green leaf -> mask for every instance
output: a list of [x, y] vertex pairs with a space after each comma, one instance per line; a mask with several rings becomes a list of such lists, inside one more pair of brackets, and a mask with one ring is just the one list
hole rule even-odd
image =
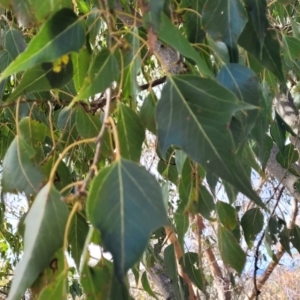
[[290, 240], [293, 246], [297, 249], [298, 253], [300, 253], [300, 227], [297, 225], [293, 225], [295, 226], [291, 229], [290, 234]]
[[282, 152], [279, 151], [276, 156], [276, 159], [279, 164], [284, 168], [287, 169], [294, 163], [299, 160], [299, 155], [297, 149], [296, 150], [293, 144], [287, 144], [289, 145], [285, 145]]
[[187, 252], [180, 258], [179, 262], [183, 269], [183, 270], [191, 281], [194, 283], [197, 288], [203, 291], [203, 280], [201, 272], [202, 271], [198, 268], [197, 268], [199, 260], [198, 254], [193, 252]]
[[29, 43], [25, 51], [18, 56], [5, 70], [0, 77], [0, 81], [13, 74], [33, 67], [44, 62], [50, 62], [60, 58], [60, 57], [74, 51], [78, 51], [83, 45], [85, 41], [85, 33], [83, 25], [72, 10], [65, 8], [59, 11], [48, 21], [44, 24], [39, 32]]
[[176, 26], [173, 25], [171, 21], [166, 15], [162, 14], [161, 24], [159, 31], [159, 38], [164, 42], [168, 44], [178, 51], [182, 55], [193, 60], [197, 65], [201, 74], [208, 77], [213, 77], [213, 73], [208, 67], [205, 61], [190, 44], [187, 39], [183, 36]]
[[166, 153], [166, 151], [171, 145], [175, 145], [179, 147], [188, 154], [190, 158], [194, 160], [208, 170], [232, 184], [235, 188], [249, 197], [257, 204], [264, 206], [261, 200], [256, 193], [252, 190], [248, 176], [245, 172], [241, 163], [237, 158], [235, 154], [236, 149], [232, 140], [232, 136], [228, 126], [234, 113], [242, 109], [244, 104], [238, 101], [235, 95], [223, 87], [213, 80], [191, 75], [182, 75], [169, 78], [163, 89], [161, 99], [158, 103], [156, 111], [156, 119], [158, 127], [158, 132], [159, 146], [162, 153]]
[[202, 11], [205, 1], [202, 0], [198, 1], [190, 0], [186, 0], [188, 1], [185, 1], [184, 5], [190, 9], [183, 14], [183, 18], [184, 22], [183, 23], [187, 38], [189, 42], [194, 44], [198, 44], [202, 43], [205, 37], [205, 32], [202, 28], [200, 15], [202, 14]]
[[251, 248], [256, 237], [259, 232], [263, 229], [264, 221], [264, 217], [260, 209], [258, 208], [252, 208], [245, 212], [245, 213], [241, 219], [241, 226], [242, 226], [246, 242], [247, 242], [248, 248]]
[[49, 183], [43, 187], [37, 195], [30, 210], [25, 219], [24, 253], [20, 262], [16, 267], [15, 274], [10, 291], [9, 296], [9, 300], [19, 300], [24, 293], [32, 284], [41, 272], [46, 268], [55, 252], [63, 245], [63, 240], [66, 222], [68, 217], [68, 210], [66, 204], [61, 201], [60, 195], [55, 188]]
[[277, 36], [276, 31], [271, 29], [266, 30], [264, 43], [263, 48], [261, 53], [261, 46], [254, 27], [252, 19], [249, 19], [242, 33], [239, 38], [238, 42], [243, 48], [254, 56], [256, 60], [260, 62], [263, 66], [272, 72], [282, 83], [285, 79], [282, 68], [281, 51], [280, 45]]
[[214, 220], [213, 215], [214, 210], [215, 212], [216, 207], [213, 197], [208, 191], [205, 186], [201, 185], [199, 188], [199, 197], [198, 201], [195, 202], [197, 212], [199, 213], [205, 218], [210, 221], [212, 221]]
[[176, 262], [174, 246], [173, 244], [169, 244], [164, 250], [164, 262], [166, 269], [166, 271], [169, 277], [173, 288], [175, 299], [184, 299], [182, 292], [182, 290], [180, 289], [178, 277], [177, 262]]
[[151, 232], [157, 228], [168, 223], [165, 207], [163, 201], [160, 187], [154, 178], [142, 168], [132, 162], [122, 159], [113, 163], [108, 167], [101, 170], [92, 182], [88, 198], [88, 212], [90, 221], [96, 228], [100, 230], [104, 247], [113, 254], [116, 275], [121, 281], [127, 271], [141, 256], [146, 247]]
[[[76, 128], [79, 134], [82, 138], [90, 138], [97, 137], [101, 129], [102, 125], [101, 121], [100, 120], [100, 116], [94, 115], [86, 111], [80, 106], [79, 105], [76, 111]], [[104, 157], [108, 157], [112, 152], [110, 146], [110, 139], [109, 135], [107, 131], [105, 131], [102, 141], [101, 146], [101, 153]], [[96, 145], [92, 145], [93, 148]]]
[[[88, 15], [86, 21], [87, 30], [88, 34], [89, 42], [93, 45], [95, 44], [97, 36], [99, 33], [101, 29], [101, 17], [100, 10], [99, 10], [95, 7], [90, 11], [88, 11]], [[82, 1], [81, 1], [81, 3], [86, 3]]]
[[143, 2], [144, 8], [144, 10], [143, 19], [145, 27], [149, 30], [151, 27], [151, 31], [152, 29], [154, 33], [157, 33], [160, 27], [161, 16], [161, 12], [163, 11], [164, 4], [164, 0], [147, 0]]
[[235, 117], [239, 120], [242, 128], [242, 136], [239, 138], [242, 140], [246, 138], [251, 130], [255, 126], [257, 118], [259, 112], [260, 100], [260, 86], [257, 78], [255, 73], [250, 69], [244, 66], [237, 64], [225, 64], [221, 69], [217, 77], [217, 81], [230, 90], [235, 94], [240, 101], [248, 103], [253, 105], [257, 107], [257, 109], [250, 110], [238, 112]]
[[202, 14], [202, 25], [214, 40], [221, 40], [227, 45], [230, 57], [230, 62], [238, 62], [238, 57], [237, 40], [244, 28], [248, 18], [245, 9], [239, 0], [210, 0], [205, 3]]
[[12, 6], [15, 13], [18, 19], [20, 25], [26, 27], [33, 27], [39, 25], [48, 18], [54, 13], [61, 8], [66, 7], [72, 8], [72, 0], [60, 0], [46, 1], [42, 3], [38, 0], [23, 0], [21, 3], [17, 0], [12, 0]]
[[244, 267], [246, 260], [246, 255], [238, 243], [232, 232], [220, 225], [218, 227], [218, 242], [221, 256], [225, 264], [227, 264], [237, 271], [240, 275]]
[[263, 46], [267, 28], [269, 24], [268, 25], [267, 14], [267, 5], [266, 0], [244, 0], [246, 7], [252, 20], [253, 25], [259, 41], [260, 47], [260, 53], [262, 53]]
[[81, 283], [84, 289], [84, 291], [88, 299], [93, 300], [104, 299], [108, 299], [108, 298], [112, 284], [112, 280], [113, 274], [112, 264], [108, 261], [104, 259], [100, 259], [102, 260], [94, 267], [88, 266], [87, 261], [84, 265], [81, 275]]
[[221, 201], [217, 201], [216, 206], [216, 210], [220, 221], [224, 227], [229, 229], [232, 230], [237, 226], [237, 222], [238, 218], [236, 210], [229, 204]]
[[7, 101], [9, 102], [14, 100], [23, 94], [27, 94], [33, 92], [47, 91], [55, 88], [59, 88], [63, 86], [69, 82], [72, 78], [73, 74], [73, 69], [72, 62], [70, 59], [67, 64], [62, 68], [60, 72], [53, 72], [53, 63], [45, 63], [36, 66], [26, 71], [23, 75], [19, 84], [10, 96]]
[[38, 278], [33, 285], [31, 290], [33, 291], [42, 289], [38, 296], [38, 300], [57, 299], [67, 299], [67, 277], [68, 275], [67, 268], [64, 267], [67, 263], [65, 258], [63, 249], [60, 249], [52, 258], [48, 266]]
[[78, 213], [76, 213], [73, 218], [72, 221], [69, 233], [69, 238], [68, 238], [70, 246], [71, 246], [71, 255], [75, 262], [77, 268], [79, 271], [79, 267], [82, 253], [84, 248], [86, 237], [89, 231], [89, 226], [85, 218], [82, 214]]
[[285, 151], [284, 150], [285, 143], [286, 137], [286, 131], [282, 123], [277, 119], [276, 120], [271, 126], [270, 129], [270, 133], [274, 141], [278, 147], [281, 152]]
[[147, 276], [147, 272], [145, 271], [144, 271], [141, 278], [141, 282], [144, 290], [152, 297], [156, 299], [159, 299], [156, 296], [156, 295], [151, 288], [151, 287], [148, 280]]
[[75, 72], [73, 78], [76, 90], [78, 93], [82, 86], [89, 67], [90, 66], [91, 54], [89, 50], [85, 47], [84, 47], [77, 53], [75, 52], [71, 54], [73, 64]]
[[113, 81], [118, 80], [120, 72], [118, 62], [113, 52], [106, 48], [100, 51], [93, 60], [89, 69], [88, 73], [78, 94], [73, 101], [85, 99], [98, 93], [102, 92], [111, 85]]
[[155, 112], [155, 109], [157, 101], [155, 94], [152, 92], [150, 92], [148, 96], [146, 96], [141, 107], [140, 112], [140, 118], [146, 129], [148, 129], [150, 131], [154, 134], [156, 134]]
[[4, 38], [4, 47], [8, 52], [11, 60], [14, 60], [20, 53], [24, 51], [26, 47], [26, 43], [23, 35], [21, 31], [14, 29], [8, 29], [10, 30], [6, 31]]
[[23, 192], [28, 195], [37, 193], [44, 179], [44, 177], [40, 170], [39, 166], [35, 165], [33, 161], [36, 151], [27, 143], [23, 139], [18, 136], [17, 135], [9, 147], [4, 158], [2, 166], [3, 168], [2, 179], [1, 184], [3, 188], [3, 192], [14, 192], [16, 191]]
[[117, 120], [118, 120], [117, 127], [121, 156], [127, 159], [134, 161], [139, 162], [141, 154], [142, 149], [142, 145], [145, 139], [145, 130], [143, 125], [139, 117], [132, 109], [125, 105], [121, 103], [118, 105], [118, 109]]
[[[9, 54], [7, 50], [0, 50], [0, 72], [2, 73], [11, 62], [11, 59]], [[8, 78], [0, 82], [0, 99], [3, 99], [3, 94], [4, 96], [6, 86], [8, 81]]]

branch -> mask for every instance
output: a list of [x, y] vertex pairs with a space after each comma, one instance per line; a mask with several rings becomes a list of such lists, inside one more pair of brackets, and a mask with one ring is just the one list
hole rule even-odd
[[[274, 270], [279, 263], [280, 260], [285, 253], [285, 251], [282, 246], [281, 244], [280, 244], [278, 252], [276, 254], [276, 261], [272, 260], [269, 264], [264, 273], [261, 277], [259, 281], [257, 282], [256, 287], [252, 290], [251, 294], [245, 299], [252, 300], [256, 297], [258, 297], [258, 293], [257, 292], [262, 288], [266, 281], [267, 281]], [[295, 225], [296, 220], [298, 213], [298, 202], [296, 198], [294, 198], [292, 210], [292, 215], [290, 223], [288, 227], [289, 233], [291, 230]], [[275, 207], [274, 207], [273, 212], [274, 214], [275, 208]]]
[[[216, 288], [218, 295], [218, 299], [223, 300], [227, 300], [231, 299], [231, 293], [229, 288], [229, 284], [228, 280], [225, 280], [222, 273], [220, 266], [218, 264], [214, 254], [211, 247], [209, 246], [204, 252], [204, 254], [206, 258], [209, 263], [209, 267], [212, 275], [213, 275], [214, 281], [216, 284]], [[197, 224], [198, 230], [202, 232], [206, 227], [201, 216], [197, 214]]]

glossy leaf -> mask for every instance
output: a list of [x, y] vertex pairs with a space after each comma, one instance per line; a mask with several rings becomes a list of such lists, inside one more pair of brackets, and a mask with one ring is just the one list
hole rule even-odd
[[[65, 227], [68, 215], [68, 209], [64, 202], [61, 201], [60, 196], [56, 189], [48, 182], [37, 195], [29, 212], [26, 217], [25, 222], [24, 253], [20, 263], [16, 266], [15, 274], [8, 299], [12, 300], [16, 300], [20, 299], [26, 289], [30, 287], [41, 271], [45, 269], [49, 263], [51, 258], [58, 249], [62, 246]], [[44, 239], [46, 235], [48, 239]]]
[[93, 60], [89, 69], [87, 76], [84, 81], [82, 86], [74, 100], [75, 101], [85, 99], [98, 93], [102, 92], [111, 85], [113, 81], [117, 80], [120, 72], [118, 63], [116, 58], [113, 52], [111, 52], [105, 47], [101, 52], [99, 52]]
[[190, 75], [171, 77], [163, 89], [161, 99], [157, 105], [156, 118], [158, 129], [159, 146], [162, 153], [166, 153], [166, 150], [172, 145], [178, 146], [188, 154], [191, 158], [216, 175], [225, 179], [240, 191], [251, 198], [258, 204], [263, 206], [263, 204], [258, 196], [251, 188], [248, 177], [244, 172], [241, 162], [237, 161], [235, 154], [235, 146], [232, 142], [232, 136], [228, 126], [233, 114], [243, 108], [243, 103], [239, 102], [236, 96], [213, 80]]
[[243, 29], [247, 21], [247, 14], [244, 7], [239, 0], [210, 0], [205, 3], [202, 14], [202, 25], [214, 40], [221, 40], [227, 45], [230, 57], [231, 57], [231, 62], [238, 62], [237, 40]]
[[88, 198], [88, 212], [91, 223], [101, 231], [104, 247], [113, 254], [116, 275], [121, 281], [129, 268], [139, 259], [147, 244], [151, 231], [163, 225], [168, 224], [165, 207], [163, 203], [160, 187], [154, 178], [142, 168], [131, 162], [124, 159], [115, 162], [109, 167], [102, 169], [98, 174], [93, 181]]
[[245, 212], [245, 213], [241, 219], [241, 225], [243, 229], [244, 233], [245, 239], [249, 248], [251, 248], [255, 239], [257, 235], [263, 228], [264, 222], [264, 218], [262, 213], [260, 209], [258, 208], [252, 208]]
[[142, 145], [145, 139], [145, 130], [141, 121], [138, 115], [131, 109], [127, 106], [123, 104], [118, 104], [118, 119], [117, 128], [120, 147], [121, 156], [127, 159], [132, 160], [138, 162], [140, 159], [142, 149]]
[[225, 264], [227, 264], [237, 271], [240, 275], [244, 267], [246, 260], [246, 255], [238, 243], [232, 232], [220, 225], [218, 227], [218, 242], [221, 256]]
[[84, 28], [80, 21], [72, 10], [65, 8], [56, 13], [51, 19], [45, 23], [37, 35], [29, 43], [25, 51], [18, 56], [5, 70], [0, 77], [0, 81], [13, 74], [33, 67], [44, 62], [49, 62], [58, 59], [64, 55], [74, 51], [78, 51], [83, 46], [85, 39], [85, 33]]
[[238, 218], [236, 210], [229, 204], [221, 201], [218, 201], [216, 204], [216, 210], [220, 221], [224, 227], [229, 229], [232, 230], [237, 226], [237, 222]]

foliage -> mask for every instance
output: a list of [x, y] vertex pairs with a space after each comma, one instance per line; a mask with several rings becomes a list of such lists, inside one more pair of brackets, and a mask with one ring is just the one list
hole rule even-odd
[[[266, 171], [272, 147], [278, 147], [277, 165], [298, 178], [297, 163], [299, 159], [298, 149], [287, 138], [296, 136], [293, 126], [272, 110], [272, 102], [275, 95], [298, 96], [300, 26], [298, 1], [234, 0], [159, 0], [130, 1], [62, 0], [47, 1], [27, 0], [0, 0], [0, 141], [1, 183], [1, 251], [6, 258], [3, 274], [15, 272], [13, 276], [2, 275], [4, 282], [12, 280], [8, 300], [20, 299], [28, 290], [34, 299], [67, 299], [68, 295], [91, 299], [129, 299], [128, 270], [132, 270], [138, 282], [140, 267], [142, 288], [153, 297], [157, 297], [149, 282], [158, 283], [153, 271], [159, 264], [171, 281], [170, 292], [176, 299], [195, 299], [192, 285], [204, 294], [214, 288], [228, 294], [230, 290], [239, 291], [245, 271], [252, 268], [255, 281], [259, 261], [260, 245], [264, 241], [266, 251], [277, 264], [281, 256], [274, 249], [274, 244], [280, 243], [282, 251], [293, 255], [291, 245], [299, 251], [299, 226], [294, 226], [298, 209], [285, 208], [285, 213], [291, 215], [290, 225], [280, 213], [281, 183], [273, 180]], [[8, 221], [9, 203], [16, 194], [21, 207], [25, 201], [29, 208], [22, 216], [17, 229]], [[89, 248], [92, 243], [100, 247], [102, 255], [96, 265], [91, 266]], [[197, 237], [197, 246], [189, 251], [187, 231]], [[220, 287], [218, 279], [223, 279], [229, 285]], [[213, 263], [218, 264], [210, 272], [207, 266]], [[264, 183], [256, 189], [258, 177]], [[266, 190], [271, 187], [271, 196]]]

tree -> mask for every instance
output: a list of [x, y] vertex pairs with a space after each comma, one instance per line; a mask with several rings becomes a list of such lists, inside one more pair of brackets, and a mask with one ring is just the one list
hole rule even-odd
[[[1, 18], [0, 83], [0, 134], [2, 243], [1, 250], [6, 260], [2, 267], [3, 281], [9, 288], [9, 299], [19, 299], [24, 295], [33, 299], [67, 299], [68, 295], [85, 299], [130, 299], [129, 288], [128, 271], [133, 272], [136, 282], [141, 281], [142, 289], [153, 297], [161, 295], [163, 299], [231, 299], [241, 297], [252, 299], [258, 297], [264, 284], [285, 253], [291, 256], [300, 250], [300, 228], [296, 223], [300, 198], [300, 180], [298, 127], [300, 30], [298, 1], [234, 0], [161, 0], [121, 1], [107, 0], [21, 1], [0, 0]], [[24, 214], [19, 209], [20, 221], [16, 231], [7, 217], [12, 200], [23, 204], [24, 198], [29, 208]], [[94, 267], [89, 264], [91, 254], [87, 248], [92, 243], [99, 245], [103, 255]], [[264, 260], [268, 263], [259, 276]]]

